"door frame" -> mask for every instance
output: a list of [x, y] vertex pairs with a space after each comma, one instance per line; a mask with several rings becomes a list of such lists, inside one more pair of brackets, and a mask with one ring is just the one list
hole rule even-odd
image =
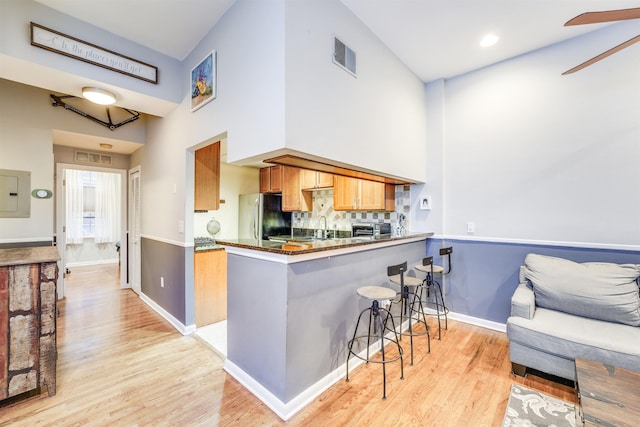
[[128, 252], [126, 243], [127, 239], [127, 171], [122, 169], [108, 168], [77, 164], [56, 163], [56, 242], [60, 258], [60, 272], [58, 276], [57, 287], [58, 299], [63, 299], [65, 295], [66, 263], [66, 208], [65, 171], [69, 169], [92, 171], [119, 174], [121, 177], [121, 189], [120, 194], [121, 200], [120, 221], [121, 219], [120, 242], [120, 288], [129, 288], [127, 277], [127, 269]]
[[[128, 200], [129, 204], [128, 215], [128, 237], [127, 246], [131, 246], [131, 250], [129, 285], [133, 291], [140, 295], [141, 291], [141, 248], [139, 240], [141, 235], [141, 230], [137, 230], [139, 236], [135, 236], [136, 231], [135, 229], [136, 225], [135, 221], [136, 207], [134, 199], [134, 187], [131, 182], [134, 174], [137, 174], [140, 182], [138, 187], [140, 202], [140, 210], [142, 205], [141, 196], [141, 174], [141, 164], [129, 169], [127, 176], [128, 178]], [[135, 245], [134, 239], [138, 238], [138, 244]]]

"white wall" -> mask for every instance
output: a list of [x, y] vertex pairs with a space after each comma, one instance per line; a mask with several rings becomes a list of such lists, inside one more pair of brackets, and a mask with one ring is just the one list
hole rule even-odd
[[84, 238], [82, 244], [72, 245], [66, 245], [66, 252], [65, 265], [68, 267], [93, 265], [115, 263], [119, 262], [119, 256], [114, 243], [106, 243], [96, 244], [94, 238]]
[[[426, 103], [423, 83], [399, 61], [397, 57], [347, 8], [338, 0], [313, 1], [309, 0], [286, 0], [286, 148], [295, 150], [370, 170], [419, 182], [425, 182]], [[357, 53], [357, 79], [332, 62], [334, 35]]]
[[637, 34], [635, 23], [612, 25], [593, 34], [577, 38], [470, 73], [446, 81], [444, 103], [444, 192], [445, 220], [443, 232], [450, 236], [466, 236], [465, 223], [475, 222], [475, 237], [639, 246], [640, 238], [640, 89], [640, 55], [631, 47], [573, 75], [561, 76], [561, 72]]
[[240, 167], [222, 163], [220, 166], [220, 198], [225, 201], [218, 210], [205, 213], [194, 213], [194, 237], [210, 237], [206, 229], [208, 221], [214, 218], [221, 224], [221, 232], [215, 237], [220, 238], [234, 239], [238, 237], [238, 220], [239, 200], [238, 195], [243, 194], [259, 193], [259, 169], [248, 167]]
[[[193, 153], [187, 150], [222, 134], [227, 136], [227, 159], [230, 163], [278, 147], [284, 140], [284, 9], [280, 1], [271, 0], [258, 2], [238, 0], [184, 61], [184, 96], [181, 106], [162, 119], [149, 119], [147, 143], [132, 156], [132, 166], [139, 162], [142, 166], [142, 234], [175, 242], [192, 241], [193, 223]], [[218, 89], [217, 98], [196, 111], [191, 113], [188, 80], [189, 72], [212, 50], [217, 50], [218, 66]], [[178, 221], [184, 221], [186, 233], [179, 231]]]
[[49, 96], [49, 91], [0, 79], [0, 168], [6, 169], [31, 171], [31, 189], [42, 188], [54, 191], [54, 197], [49, 199], [39, 199], [31, 198], [31, 218], [8, 218], [0, 220], [0, 242], [33, 241], [51, 239], [54, 233], [54, 204], [55, 198], [53, 140], [53, 128], [77, 133], [109, 138], [117, 135], [119, 139], [137, 142], [145, 142], [145, 120], [141, 119], [120, 128], [115, 133], [85, 118], [59, 107], [52, 107]]

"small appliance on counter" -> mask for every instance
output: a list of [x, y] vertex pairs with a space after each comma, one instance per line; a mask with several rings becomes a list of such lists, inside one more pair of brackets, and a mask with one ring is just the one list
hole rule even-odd
[[391, 225], [388, 223], [353, 223], [352, 226], [352, 238], [359, 238], [382, 239], [391, 237]]
[[283, 212], [281, 208], [281, 194], [266, 194], [258, 193], [254, 194], [239, 195], [238, 239], [267, 240], [270, 236], [291, 235], [292, 216], [291, 212]]

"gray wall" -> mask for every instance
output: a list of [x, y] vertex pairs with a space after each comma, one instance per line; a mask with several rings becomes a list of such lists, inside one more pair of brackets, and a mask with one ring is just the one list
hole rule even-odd
[[640, 252], [631, 250], [613, 250], [499, 242], [429, 239], [427, 245], [427, 253], [433, 256], [435, 264], [446, 265], [438, 253], [440, 247], [453, 246], [452, 260], [453, 266], [450, 274], [446, 276], [445, 291], [445, 299], [450, 310], [456, 313], [505, 324], [510, 312], [510, 299], [518, 283], [519, 267], [523, 264], [525, 256], [529, 253], [535, 253], [569, 259], [578, 262], [589, 262], [640, 263]]
[[[185, 259], [189, 255], [185, 252], [191, 251], [191, 260], [193, 260], [193, 247], [186, 248], [142, 237], [141, 242], [141, 286], [142, 292], [183, 324], [187, 325], [185, 310]], [[160, 286], [162, 276], [164, 280], [164, 287]]]
[[265, 387], [285, 404], [346, 362], [346, 342], [351, 338], [359, 312], [371, 304], [357, 295], [356, 288], [366, 285], [387, 285], [386, 266], [408, 261], [411, 265], [419, 262], [426, 252], [425, 241], [395, 246], [286, 265], [229, 254], [228, 259], [228, 359]]

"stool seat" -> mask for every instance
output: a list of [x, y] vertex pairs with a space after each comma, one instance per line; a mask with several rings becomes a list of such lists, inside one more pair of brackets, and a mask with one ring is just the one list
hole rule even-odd
[[[408, 276], [404, 276], [404, 285], [407, 286], [419, 286], [422, 284], [423, 280], [416, 277]], [[392, 276], [389, 276], [389, 280], [393, 283], [399, 285], [401, 284], [401, 279], [400, 275], [396, 275]]]
[[396, 292], [392, 289], [379, 286], [365, 286], [357, 289], [357, 294], [362, 297], [371, 300], [389, 300], [395, 298]]
[[[429, 273], [431, 272], [431, 267], [429, 266], [424, 266], [420, 264], [414, 266], [414, 269], [422, 272]], [[437, 265], [433, 265], [433, 273], [436, 274], [441, 274], [444, 272], [444, 268], [441, 266]]]

